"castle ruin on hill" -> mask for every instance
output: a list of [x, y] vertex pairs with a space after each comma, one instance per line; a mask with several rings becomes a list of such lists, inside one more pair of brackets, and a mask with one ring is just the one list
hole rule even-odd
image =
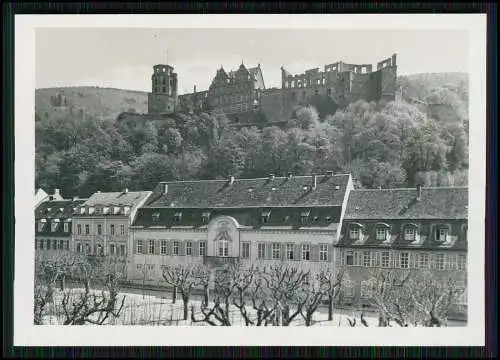
[[242, 63], [237, 70], [226, 72], [221, 65], [207, 90], [198, 91], [195, 86], [192, 93], [178, 95], [178, 78], [172, 66], [159, 64], [153, 67], [152, 82], [152, 92], [148, 94], [148, 114], [153, 115], [183, 113], [190, 114], [204, 112], [215, 112], [224, 113], [234, 125], [246, 126], [281, 122], [289, 118], [297, 106], [314, 105], [321, 114], [334, 113], [337, 109], [359, 100], [382, 102], [395, 101], [397, 73], [396, 54], [377, 63], [375, 71], [370, 64], [353, 65], [342, 62], [325, 65], [323, 71], [318, 68], [306, 70], [303, 74], [293, 75], [281, 66], [282, 88], [266, 88], [260, 64], [252, 68], [248, 68]]

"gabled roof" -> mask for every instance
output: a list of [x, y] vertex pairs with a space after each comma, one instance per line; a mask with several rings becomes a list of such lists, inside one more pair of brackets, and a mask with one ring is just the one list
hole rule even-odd
[[[294, 176], [289, 179], [285, 177], [245, 179], [234, 179], [232, 185], [226, 180], [213, 180], [166, 182], [159, 183], [146, 203], [144, 207], [157, 208], [235, 208], [268, 207], [342, 206], [350, 175], [317, 175], [317, 189], [311, 189], [312, 181], [312, 176]], [[166, 194], [163, 193], [166, 184], [168, 188]]]
[[87, 200], [83, 199], [77, 200], [50, 201], [42, 202], [35, 210], [35, 219], [67, 219], [73, 217], [73, 209], [83, 204]]
[[82, 206], [100, 206], [98, 205], [107, 206], [128, 206], [133, 207], [137, 205], [147, 197], [151, 193], [148, 191], [131, 191], [125, 192], [98, 192], [93, 194]]
[[468, 219], [468, 187], [439, 187], [427, 188], [423, 187], [421, 190], [421, 196], [420, 200], [416, 200], [417, 190], [413, 188], [409, 189], [361, 189], [351, 191], [349, 197], [345, 214], [345, 219], [450, 219]]

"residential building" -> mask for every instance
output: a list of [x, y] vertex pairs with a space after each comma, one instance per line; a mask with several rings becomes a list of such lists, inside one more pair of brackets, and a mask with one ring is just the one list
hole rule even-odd
[[88, 255], [99, 256], [103, 256], [112, 263], [125, 266], [128, 252], [128, 243], [129, 227], [131, 223], [135, 218], [138, 208], [143, 205], [150, 195], [151, 191], [129, 191], [126, 189], [122, 192], [99, 192], [95, 193], [91, 196], [75, 210], [73, 217], [73, 234], [71, 248], [74, 252]]
[[[339, 241], [335, 247], [335, 259], [336, 267], [343, 267], [345, 272], [343, 298], [348, 303], [369, 306], [369, 300], [375, 279], [374, 274], [381, 269], [406, 269], [414, 271], [429, 271], [434, 274], [444, 274], [452, 272], [457, 275], [459, 286], [466, 288], [467, 266], [468, 187], [443, 187], [427, 188], [418, 186], [413, 189], [358, 189], [350, 192]], [[457, 305], [466, 306], [466, 290]]]
[[231, 176], [225, 180], [163, 182], [158, 184], [146, 204], [139, 209], [137, 216], [130, 229], [131, 265], [129, 269], [129, 279], [138, 280], [146, 278], [154, 282], [162, 279], [162, 267], [167, 264], [203, 264], [215, 269], [226, 263], [238, 262], [245, 266], [267, 266], [277, 263], [292, 263], [314, 271], [332, 267], [333, 245], [337, 240], [348, 193], [352, 187], [351, 175], [335, 175], [330, 172], [325, 175], [275, 177], [247, 179], [236, 179]]
[[70, 244], [71, 243], [73, 215], [76, 210], [85, 200], [47, 200], [40, 203], [35, 210], [35, 245], [36, 255], [44, 258], [69, 254], [71, 249]]
[[55, 189], [53, 194], [51, 195], [50, 195], [40, 188], [39, 188], [35, 190], [35, 209], [43, 202], [48, 200], [55, 201], [60, 201], [65, 200], [61, 195], [59, 189]]

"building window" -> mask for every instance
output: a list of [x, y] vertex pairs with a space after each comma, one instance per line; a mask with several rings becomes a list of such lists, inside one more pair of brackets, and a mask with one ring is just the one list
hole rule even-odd
[[178, 212], [174, 214], [174, 221], [179, 222], [182, 220], [182, 213], [180, 212]]
[[67, 223], [64, 223], [64, 231], [65, 233], [69, 232], [69, 223], [65, 222]]
[[43, 240], [39, 240], [38, 243], [39, 245], [39, 249], [42, 250], [44, 249], [44, 242]]
[[86, 243], [88, 244], [85, 244], [85, 254], [90, 254], [90, 249], [91, 251], [90, 246], [90, 244]]
[[242, 258], [247, 259], [250, 257], [250, 243], [246, 242], [243, 242], [242, 245]]
[[126, 250], [125, 245], [120, 245], [120, 254], [121, 256], [125, 256], [126, 254]]
[[376, 230], [376, 240], [386, 240], [387, 234], [387, 229], [382, 227], [378, 227]]
[[278, 243], [273, 243], [272, 246], [272, 259], [276, 260], [279, 259], [280, 259], [280, 244]]
[[114, 244], [110, 244], [110, 255], [114, 256], [115, 254], [115, 250], [116, 248]]
[[57, 250], [57, 240], [53, 240], [52, 243], [52, 248], [53, 250]]
[[80, 235], [82, 234], [82, 228], [81, 224], [78, 224], [77, 227], [77, 234]]
[[412, 241], [415, 240], [416, 234], [415, 228], [412, 226], [406, 226], [404, 230], [404, 240], [408, 241]]
[[445, 270], [446, 266], [446, 255], [444, 254], [436, 254], [435, 257], [435, 268], [438, 270]]
[[381, 267], [385, 268], [389, 268], [390, 266], [390, 252], [389, 252], [386, 251], [381, 253]]
[[350, 228], [350, 239], [353, 240], [358, 240], [359, 238], [359, 228], [357, 227], [354, 227]]
[[265, 210], [261, 212], [261, 222], [263, 223], [267, 223], [269, 219], [270, 215], [270, 210]]
[[46, 241], [46, 249], [49, 250], [51, 249], [51, 242], [48, 238]]
[[98, 235], [102, 235], [102, 226], [103, 225], [99, 224], [97, 226], [97, 233]]
[[158, 212], [156, 212], [152, 214], [152, 221], [154, 222], [158, 222], [160, 217], [160, 213]]
[[96, 253], [97, 254], [103, 256], [104, 254], [104, 250], [103, 246], [99, 244], [98, 246], [97, 244]]
[[110, 233], [111, 235], [115, 235], [115, 226], [116, 225], [112, 224], [110, 226]]
[[448, 229], [446, 228], [438, 228], [436, 234], [436, 241], [441, 242], [446, 242], [448, 234]]
[[91, 225], [87, 224], [85, 226], [85, 234], [88, 235], [90, 234], [90, 226]]
[[462, 254], [459, 254], [457, 258], [457, 269], [460, 270], [466, 270], [467, 268], [467, 256]]
[[203, 223], [207, 223], [209, 221], [210, 217], [210, 212], [203, 212], [202, 215], [202, 221]]
[[121, 224], [120, 227], [120, 235], [123, 235], [121, 236], [125, 235], [125, 225]]
[[141, 240], [137, 240], [137, 254], [143, 254], [143, 241]]
[[353, 251], [347, 251], [345, 254], [345, 265], [349, 266], [353, 266], [354, 264], [354, 256]]
[[148, 254], [154, 254], [155, 250], [155, 245], [154, 243], [156, 242], [152, 239], [150, 239], [148, 243]]
[[44, 223], [40, 222], [38, 224], [38, 232], [42, 232], [43, 231]]
[[64, 242], [63, 240], [59, 240], [58, 245], [58, 250], [63, 250], [64, 246]]
[[409, 253], [407, 252], [403, 252], [399, 254], [399, 262], [400, 268], [409, 268]]
[[310, 245], [308, 244], [303, 244], [302, 247], [302, 260], [310, 260]]
[[219, 240], [218, 241], [218, 247], [217, 245], [218, 251], [218, 256], [223, 257], [228, 257], [229, 255], [229, 242], [225, 239], [221, 239]]
[[76, 245], [76, 251], [77, 253], [81, 253], [81, 249], [82, 251], [81, 246], [81, 245], [82, 244], [78, 243]]
[[200, 242], [199, 245], [199, 255], [201, 256], [205, 256], [206, 252], [206, 243], [204, 242]]
[[294, 245], [292, 244], [286, 244], [286, 258], [289, 260], [293, 260], [294, 258]]
[[140, 271], [142, 270], [142, 264], [137, 264], [136, 267], [137, 270]]
[[191, 256], [192, 254], [192, 243], [193, 242], [189, 241], [187, 242], [186, 243], [186, 249], [185, 253], [187, 256]]
[[430, 267], [429, 266], [429, 254], [425, 253], [418, 253], [417, 256], [417, 267], [421, 269]]
[[51, 224], [51, 231], [54, 232], [57, 230], [58, 223], [55, 222]]
[[264, 259], [265, 257], [265, 244], [263, 243], [259, 243], [258, 246], [258, 253], [257, 255], [258, 259]]
[[363, 266], [366, 267], [371, 267], [375, 266], [375, 253], [371, 251], [364, 251], [363, 254]]
[[322, 245], [319, 245], [319, 260], [322, 261], [328, 261], [328, 245], [324, 244], [320, 244]]
[[310, 210], [306, 210], [306, 211], [301, 212], [300, 216], [301, 222], [302, 223], [304, 224], [307, 223], [310, 212]]
[[349, 298], [354, 297], [354, 286], [351, 280], [345, 280], [342, 286], [343, 292], [344, 297], [348, 297]]
[[179, 242], [177, 241], [173, 241], [173, 247], [172, 249], [173, 255], [179, 255]]
[[167, 253], [167, 241], [165, 240], [161, 240], [161, 242], [160, 251], [161, 255], [166, 255]]

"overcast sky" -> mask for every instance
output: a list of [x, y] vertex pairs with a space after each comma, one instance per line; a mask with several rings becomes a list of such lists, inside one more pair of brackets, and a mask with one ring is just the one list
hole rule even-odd
[[261, 63], [266, 87], [281, 87], [280, 67], [283, 66], [293, 74], [300, 73], [309, 68], [319, 67], [339, 61], [357, 64], [373, 64], [397, 52], [398, 74], [434, 72], [468, 72], [468, 43], [467, 32], [458, 30], [332, 30], [214, 29], [148, 29], [106, 28], [39, 28], [36, 32], [36, 88], [63, 86], [99, 86], [146, 91], [150, 91], [152, 66], [156, 64], [167, 63], [175, 68], [179, 79], [179, 93], [191, 92], [195, 84], [198, 90], [206, 90], [220, 65], [227, 70], [236, 69], [242, 62], [250, 68]]

